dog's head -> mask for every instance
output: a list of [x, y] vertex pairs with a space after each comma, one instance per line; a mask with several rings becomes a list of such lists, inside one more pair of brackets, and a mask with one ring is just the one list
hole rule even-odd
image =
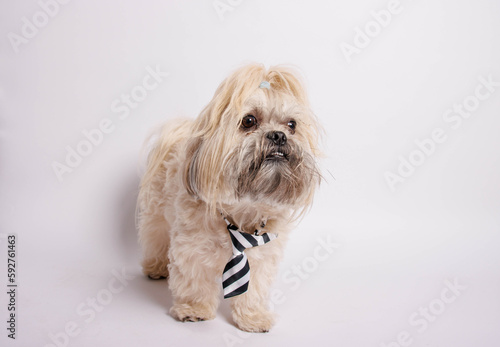
[[299, 80], [291, 70], [281, 67], [273, 67], [267, 70], [261, 65], [251, 65], [239, 69], [221, 83], [212, 100], [195, 121], [195, 131], [187, 146], [187, 158], [184, 179], [185, 188], [192, 194], [207, 202], [212, 207], [246, 201], [271, 205], [283, 205], [294, 209], [306, 207], [311, 203], [314, 192], [320, 180], [316, 159], [318, 155], [318, 127], [315, 117], [310, 110], [306, 94]]

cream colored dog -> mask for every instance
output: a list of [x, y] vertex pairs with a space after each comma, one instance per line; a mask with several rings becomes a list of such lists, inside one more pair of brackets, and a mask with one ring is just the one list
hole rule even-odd
[[266, 70], [262, 65], [249, 65], [238, 70], [221, 83], [211, 101], [195, 120], [185, 120], [167, 124], [163, 128], [149, 155], [147, 170], [141, 182], [139, 198], [139, 236], [143, 251], [143, 272], [154, 280], [167, 276], [174, 300], [170, 313], [180, 321], [200, 321], [214, 318], [220, 300], [222, 272], [232, 255], [233, 246], [224, 217], [243, 232], [276, 234], [277, 238], [268, 243], [245, 250], [250, 268], [248, 291], [230, 299], [234, 321], [240, 329], [252, 332], [267, 332], [273, 324], [273, 314], [268, 310], [267, 303], [270, 286], [277, 272], [278, 264], [292, 224], [310, 205], [320, 180], [316, 159], [319, 153], [317, 146], [318, 132], [316, 120], [309, 108], [307, 97], [297, 77], [291, 70], [278, 66]]

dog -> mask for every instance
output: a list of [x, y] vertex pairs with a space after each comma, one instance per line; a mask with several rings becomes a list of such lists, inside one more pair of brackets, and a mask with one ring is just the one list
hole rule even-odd
[[317, 120], [310, 108], [306, 92], [296, 71], [282, 66], [266, 67], [258, 64], [249, 64], [235, 71], [220, 84], [212, 99], [195, 120], [181, 120], [170, 122], [163, 126], [148, 155], [146, 171], [141, 181], [138, 199], [138, 218], [139, 239], [143, 254], [142, 266], [144, 274], [153, 279], [167, 278], [173, 297], [170, 314], [180, 321], [200, 321], [214, 319], [223, 288], [225, 297], [230, 298], [233, 320], [240, 329], [249, 332], [268, 332], [274, 323], [274, 314], [268, 310], [269, 289], [277, 272], [284, 247], [291, 229], [310, 207], [321, 179], [318, 167], [319, 150], [318, 145], [319, 128]]

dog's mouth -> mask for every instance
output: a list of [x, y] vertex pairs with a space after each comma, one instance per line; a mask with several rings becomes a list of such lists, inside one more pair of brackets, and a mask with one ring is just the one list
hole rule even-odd
[[271, 152], [265, 157], [266, 161], [289, 161], [288, 154], [281, 150], [275, 150]]

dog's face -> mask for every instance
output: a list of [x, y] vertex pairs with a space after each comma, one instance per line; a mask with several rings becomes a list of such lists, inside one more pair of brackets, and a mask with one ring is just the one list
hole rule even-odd
[[234, 132], [232, 147], [228, 154], [224, 169], [224, 176], [227, 184], [233, 188], [238, 199], [250, 198], [251, 200], [290, 205], [303, 204], [304, 199], [311, 189], [315, 189], [317, 183], [318, 175], [314, 156], [308, 140], [308, 136], [315, 136], [309, 132], [311, 124], [306, 123], [309, 118], [308, 110], [296, 102], [293, 97], [266, 89], [259, 89], [245, 102], [243, 110], [239, 115], [239, 125]]
[[193, 138], [187, 150], [190, 161], [186, 168], [186, 177], [185, 182], [189, 191], [208, 202], [219, 204], [233, 204], [243, 200], [271, 205], [281, 205], [293, 208], [305, 207], [311, 202], [313, 194], [319, 182], [319, 175], [316, 163], [318, 129], [315, 119], [308, 106], [291, 93], [276, 89], [256, 88], [243, 98], [239, 107], [231, 107], [230, 103], [215, 120], [199, 118], [198, 122], [214, 123], [212, 131]]

